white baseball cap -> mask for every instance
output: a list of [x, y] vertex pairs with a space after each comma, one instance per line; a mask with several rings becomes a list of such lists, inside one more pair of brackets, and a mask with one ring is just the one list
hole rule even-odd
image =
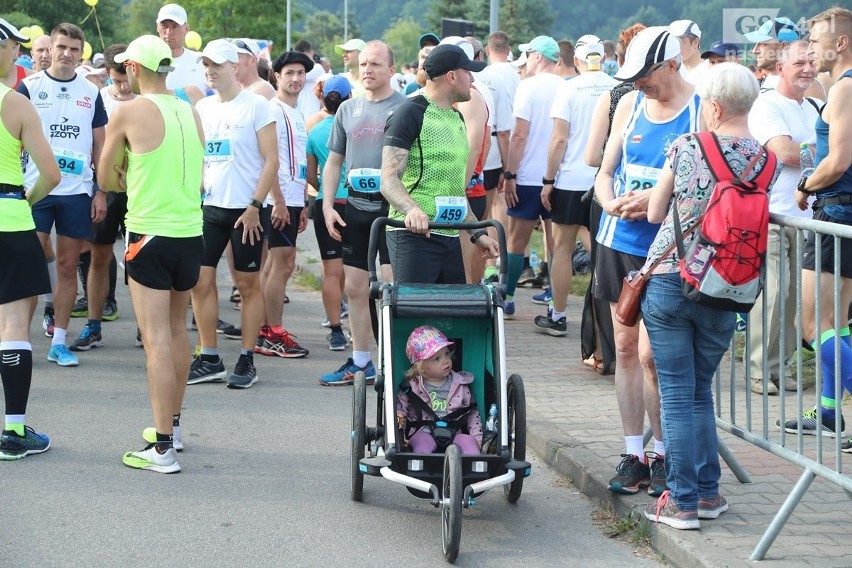
[[527, 61], [527, 53], [522, 51], [521, 56], [511, 62], [511, 65], [516, 68], [519, 68], [525, 66]]
[[204, 58], [208, 58], [216, 64], [222, 64], [226, 62], [237, 63], [239, 59], [237, 47], [229, 41], [224, 39], [217, 39], [209, 42], [205, 47], [196, 60], [200, 62]]
[[693, 35], [700, 39], [702, 34], [702, 33], [698, 25], [693, 20], [676, 20], [669, 25], [668, 29], [671, 34], [677, 37], [681, 37], [688, 33]]
[[19, 43], [27, 43], [31, 39], [24, 36], [19, 30], [4, 19], [0, 18], [0, 40], [11, 39]]
[[465, 53], [470, 60], [474, 60], [474, 50], [472, 44], [464, 38], [460, 36], [447, 36], [440, 41], [438, 45], [454, 45], [460, 47]]
[[260, 48], [256, 41], [249, 38], [236, 38], [229, 41], [234, 44], [238, 53], [246, 54], [250, 56], [257, 57], [260, 52]]
[[645, 75], [654, 65], [671, 59], [680, 55], [680, 43], [674, 35], [665, 26], [657, 26], [647, 28], [639, 32], [630, 42], [626, 51], [624, 64], [613, 77], [622, 81], [633, 81]]
[[106, 73], [106, 68], [96, 68], [89, 65], [81, 65], [75, 68], [75, 73], [83, 77], [87, 77], [91, 75], [100, 75]]
[[351, 39], [343, 44], [337, 45], [335, 47], [335, 52], [338, 54], [342, 54], [346, 51], [351, 51], [355, 50], [359, 51], [363, 51], [366, 47], [366, 43], [361, 39], [355, 38], [356, 39]]
[[591, 34], [587, 34], [578, 39], [575, 45], [575, 55], [580, 61], [588, 62], [588, 55], [596, 54], [602, 58], [604, 53], [603, 43], [599, 37]]
[[172, 3], [164, 5], [159, 11], [156, 22], [160, 23], [166, 20], [170, 20], [179, 25], [185, 25], [188, 19], [185, 9], [177, 4]]

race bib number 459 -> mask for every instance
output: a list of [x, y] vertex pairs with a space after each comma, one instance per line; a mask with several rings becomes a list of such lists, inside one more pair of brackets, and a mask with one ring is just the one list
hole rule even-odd
[[435, 197], [436, 209], [436, 213], [434, 221], [440, 223], [458, 223], [463, 221], [467, 215], [467, 197]]

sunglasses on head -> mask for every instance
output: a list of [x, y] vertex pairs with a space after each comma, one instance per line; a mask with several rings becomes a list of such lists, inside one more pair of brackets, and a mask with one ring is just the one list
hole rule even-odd
[[242, 49], [248, 51], [251, 55], [256, 55], [254, 51], [247, 43], [242, 40], [238, 39], [235, 39], [230, 42], [238, 48], [238, 49]]

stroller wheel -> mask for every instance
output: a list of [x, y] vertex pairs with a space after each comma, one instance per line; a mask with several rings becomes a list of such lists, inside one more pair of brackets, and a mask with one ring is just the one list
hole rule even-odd
[[355, 374], [354, 380], [351, 443], [351, 500], [360, 502], [362, 499], [364, 476], [359, 467], [359, 461], [365, 456], [366, 438], [366, 375], [361, 370]]
[[[526, 461], [526, 413], [525, 392], [522, 378], [516, 374], [509, 376], [507, 387], [507, 407], [508, 446], [513, 460]], [[524, 477], [516, 472], [516, 477], [512, 483], [504, 486], [504, 492], [509, 503], [517, 502], [522, 492]]]
[[442, 544], [445, 557], [448, 562], [453, 563], [458, 555], [461, 536], [461, 523], [463, 492], [462, 479], [462, 463], [460, 451], [456, 445], [450, 445], [446, 450], [444, 463], [441, 512], [442, 528]]

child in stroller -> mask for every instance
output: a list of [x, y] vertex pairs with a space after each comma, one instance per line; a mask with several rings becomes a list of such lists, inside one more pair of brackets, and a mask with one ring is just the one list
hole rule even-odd
[[406, 343], [406, 356], [413, 365], [406, 373], [399, 392], [396, 405], [397, 419], [404, 432], [404, 439], [414, 453], [442, 452], [451, 444], [457, 445], [462, 454], [480, 454], [483, 434], [482, 422], [469, 386], [473, 380], [473, 375], [465, 371], [457, 372], [452, 369], [452, 352], [448, 349], [453, 345], [442, 332], [432, 326], [420, 326], [412, 331]]

